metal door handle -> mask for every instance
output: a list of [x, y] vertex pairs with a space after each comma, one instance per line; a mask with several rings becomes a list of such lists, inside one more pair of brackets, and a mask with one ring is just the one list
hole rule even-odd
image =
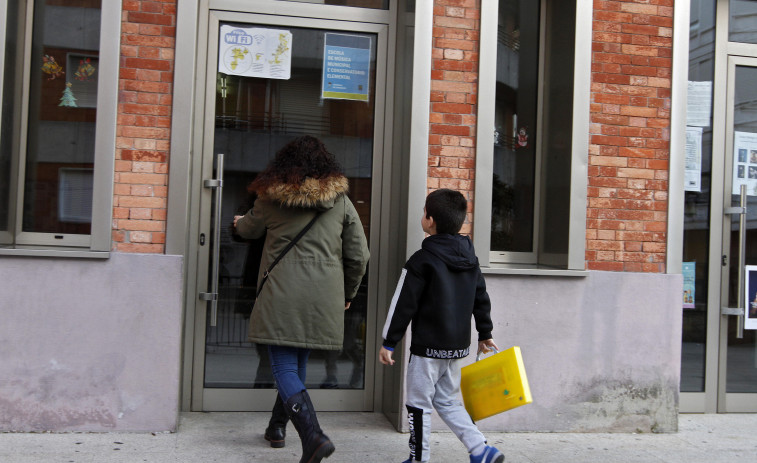
[[213, 237], [213, 245], [211, 251], [211, 274], [210, 291], [198, 293], [201, 300], [210, 301], [211, 307], [211, 313], [210, 326], [217, 326], [218, 286], [220, 250], [221, 226], [221, 217], [222, 195], [223, 176], [224, 154], [218, 152], [216, 162], [216, 174], [214, 179], [206, 179], [203, 183], [203, 187], [214, 189], [215, 199], [214, 203], [215, 211], [213, 221], [214, 232]]
[[725, 214], [739, 214], [739, 233], [738, 286], [738, 308], [721, 307], [721, 315], [737, 315], [737, 338], [742, 339], [744, 330], [745, 299], [744, 290], [744, 272], [746, 243], [747, 195], [746, 184], [740, 185], [740, 206], [725, 208]]

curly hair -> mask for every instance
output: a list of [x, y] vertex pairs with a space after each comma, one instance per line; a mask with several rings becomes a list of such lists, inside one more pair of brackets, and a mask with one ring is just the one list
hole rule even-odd
[[248, 187], [248, 191], [260, 194], [274, 184], [301, 184], [306, 178], [323, 179], [343, 175], [342, 168], [332, 153], [328, 151], [322, 141], [312, 135], [305, 135], [296, 138], [285, 145], [277, 152], [275, 157], [269, 164], [264, 171], [260, 173]]

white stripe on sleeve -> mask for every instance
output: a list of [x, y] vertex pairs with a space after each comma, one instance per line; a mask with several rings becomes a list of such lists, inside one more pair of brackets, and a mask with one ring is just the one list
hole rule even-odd
[[383, 330], [383, 339], [386, 339], [387, 334], [395, 309], [396, 305], [404, 283], [405, 277], [407, 273], [407, 269], [403, 268], [397, 286], [395, 290], [387, 316]]

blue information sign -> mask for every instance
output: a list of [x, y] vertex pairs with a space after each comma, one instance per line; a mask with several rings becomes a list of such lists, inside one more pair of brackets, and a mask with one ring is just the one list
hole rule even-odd
[[366, 36], [331, 33], [325, 33], [322, 88], [322, 98], [358, 100], [369, 101], [370, 66], [371, 50], [372, 41], [370, 37]]

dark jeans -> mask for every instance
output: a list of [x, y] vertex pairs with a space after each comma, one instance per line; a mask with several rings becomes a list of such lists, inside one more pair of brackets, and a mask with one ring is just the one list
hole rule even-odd
[[310, 349], [285, 346], [268, 345], [271, 366], [279, 394], [285, 403], [289, 397], [305, 389], [306, 370]]

